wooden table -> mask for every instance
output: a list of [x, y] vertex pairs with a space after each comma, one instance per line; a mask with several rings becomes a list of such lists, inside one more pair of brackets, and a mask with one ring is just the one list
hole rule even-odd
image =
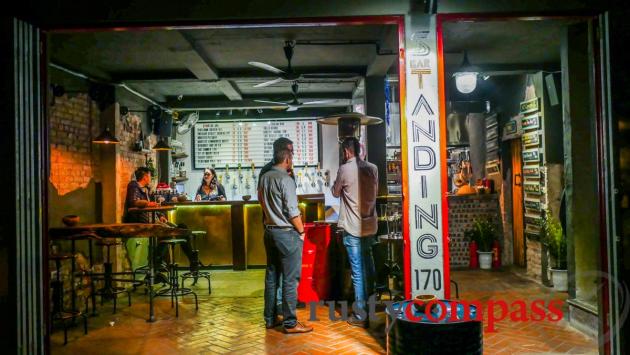
[[[155, 322], [153, 298], [154, 299], [153, 287], [155, 279], [155, 272], [153, 256], [154, 249], [157, 244], [157, 238], [166, 237], [174, 238], [187, 236], [189, 232], [187, 229], [173, 228], [158, 224], [132, 223], [120, 223], [118, 224], [100, 224], [82, 225], [71, 227], [54, 227], [49, 229], [49, 236], [50, 240], [63, 240], [69, 237], [84, 234], [93, 234], [105, 238], [149, 238], [150, 243], [149, 248], [149, 296], [150, 300], [149, 309], [149, 317], [148, 322]], [[167, 211], [169, 207], [163, 207], [159, 211], [166, 209]]]
[[156, 217], [158, 212], [166, 212], [171, 211], [176, 209], [176, 207], [172, 205], [167, 206], [144, 207], [143, 208], [137, 207], [133, 207], [128, 209], [128, 212], [133, 213], [150, 213], [152, 217], [151, 223], [152, 222], [154, 223], [158, 221]]

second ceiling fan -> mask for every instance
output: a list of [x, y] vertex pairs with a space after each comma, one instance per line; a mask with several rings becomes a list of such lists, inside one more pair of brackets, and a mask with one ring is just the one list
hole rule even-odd
[[290, 102], [268, 101], [266, 100], [253, 100], [260, 103], [275, 104], [288, 107], [286, 111], [295, 111], [299, 108], [304, 105], [319, 105], [331, 103], [335, 102], [336, 100], [329, 99], [327, 100], [320, 100], [305, 102], [300, 102], [297, 97], [298, 91], [299, 86], [297, 81], [294, 81], [291, 87], [292, 88], [293, 100]]

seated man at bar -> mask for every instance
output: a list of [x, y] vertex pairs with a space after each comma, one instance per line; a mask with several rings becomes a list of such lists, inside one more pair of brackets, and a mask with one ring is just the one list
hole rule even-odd
[[[360, 159], [360, 144], [357, 138], [352, 137], [344, 140], [342, 144], [344, 164], [340, 165], [332, 190], [332, 195], [340, 198], [340, 209], [338, 221], [338, 227], [343, 229], [343, 243], [346, 248], [351, 268], [351, 277], [355, 294], [356, 307], [364, 310], [367, 315], [366, 302], [374, 287], [375, 267], [372, 252], [372, 246], [375, 242], [374, 237], [377, 231], [376, 197], [378, 189], [378, 171], [375, 165]], [[365, 328], [369, 326], [368, 317], [362, 318], [356, 314], [348, 320], [349, 324]]]
[[259, 183], [258, 197], [263, 209], [265, 220], [265, 232], [264, 241], [267, 259], [267, 263], [265, 279], [265, 297], [264, 316], [267, 329], [273, 328], [279, 323], [276, 312], [276, 296], [280, 275], [282, 275], [282, 303], [284, 332], [289, 333], [303, 333], [312, 331], [312, 327], [298, 322], [296, 313], [297, 295], [297, 286], [301, 271], [303, 242], [305, 233], [298, 204], [296, 192], [296, 184], [286, 171], [292, 166], [292, 152], [287, 149], [281, 149], [274, 153], [275, 166], [263, 176]]
[[[151, 181], [151, 170], [146, 167], [140, 167], [135, 170], [134, 174], [135, 180], [130, 181], [127, 187], [127, 191], [125, 203], [125, 213], [123, 219], [123, 223], [152, 223], [151, 219], [150, 212], [130, 212], [128, 208], [135, 207], [142, 208], [151, 207], [155, 207], [160, 204], [152, 200], [152, 196], [149, 190], [149, 185]], [[199, 267], [199, 262], [195, 260], [190, 243], [190, 238], [186, 236], [187, 242], [180, 245], [182, 249], [189, 261], [192, 272]], [[158, 244], [154, 261], [157, 266], [161, 265], [168, 251], [168, 247], [163, 244]], [[172, 227], [187, 228], [183, 225], [177, 226], [169, 222], [164, 214], [159, 213], [159, 220], [154, 223], [162, 223]]]
[[224, 187], [218, 181], [217, 176], [215, 170], [207, 167], [204, 171], [204, 175], [200, 186], [197, 191], [195, 198], [195, 201], [221, 201], [225, 200], [226, 193]]

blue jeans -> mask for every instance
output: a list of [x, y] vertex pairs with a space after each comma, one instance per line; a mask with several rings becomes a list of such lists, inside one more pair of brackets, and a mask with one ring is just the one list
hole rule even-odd
[[375, 267], [372, 252], [372, 246], [375, 241], [373, 236], [365, 237], [356, 237], [344, 231], [343, 238], [343, 243], [346, 248], [351, 269], [351, 276], [354, 289], [356, 306], [366, 311], [366, 302], [369, 296], [374, 290]]
[[273, 323], [277, 313], [277, 291], [280, 286], [282, 287], [282, 302], [283, 324], [285, 328], [291, 328], [296, 326], [297, 320], [296, 312], [297, 298], [297, 287], [301, 273], [303, 241], [299, 238], [299, 234], [294, 230], [270, 229], [265, 231], [264, 239], [267, 258], [267, 264], [265, 276], [264, 311], [264, 316], [266, 323]]

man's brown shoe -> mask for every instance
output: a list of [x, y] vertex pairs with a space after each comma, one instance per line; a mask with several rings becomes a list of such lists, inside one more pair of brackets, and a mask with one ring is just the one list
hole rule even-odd
[[297, 322], [295, 327], [291, 328], [284, 328], [284, 332], [288, 334], [301, 333], [311, 332], [313, 329], [313, 327], [300, 323], [302, 322]]

